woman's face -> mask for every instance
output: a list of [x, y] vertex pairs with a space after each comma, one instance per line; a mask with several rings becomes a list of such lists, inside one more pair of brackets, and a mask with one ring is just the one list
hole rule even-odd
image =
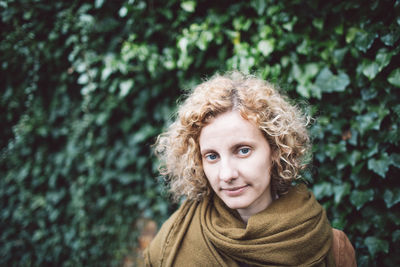
[[199, 142], [204, 172], [211, 186], [215, 192], [228, 207], [232, 209], [236, 209], [245, 221], [252, 215], [265, 209], [272, 201], [270, 186], [271, 150], [267, 141], [260, 130], [256, 125], [242, 117], [238, 111], [230, 111], [220, 115], [215, 118], [201, 130]]

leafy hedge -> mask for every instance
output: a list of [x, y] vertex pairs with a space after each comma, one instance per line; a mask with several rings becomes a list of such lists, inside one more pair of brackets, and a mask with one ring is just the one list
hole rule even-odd
[[0, 136], [0, 265], [20, 266], [83, 266], [118, 265], [136, 241], [135, 221], [140, 217], [150, 217], [162, 222], [175, 207], [170, 206], [157, 174], [157, 162], [151, 154], [151, 146], [156, 135], [170, 122], [176, 101], [184, 91], [217, 71], [239, 69], [245, 72], [257, 72], [260, 76], [280, 85], [291, 97], [310, 104], [310, 114], [317, 119], [311, 129], [314, 142], [314, 155], [312, 167], [305, 175], [317, 196], [326, 208], [333, 226], [344, 229], [355, 246], [359, 266], [393, 266], [400, 262], [400, 215], [398, 211], [400, 199], [399, 175], [400, 67], [400, 28], [399, 1], [309, 1], [292, 1], [258, 0], [237, 2], [227, 1], [146, 1], [142, 0], [84, 1], [0, 0], [1, 28], [0, 57], [1, 61]]

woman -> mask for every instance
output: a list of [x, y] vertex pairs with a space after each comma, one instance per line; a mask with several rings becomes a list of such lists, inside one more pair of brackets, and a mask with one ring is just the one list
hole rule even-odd
[[343, 232], [332, 229], [321, 206], [304, 185], [291, 185], [305, 166], [304, 158], [310, 152], [309, 137], [306, 129], [307, 119], [296, 107], [292, 105], [271, 85], [253, 76], [233, 72], [223, 76], [218, 75], [196, 87], [179, 108], [178, 117], [166, 133], [160, 135], [156, 144], [156, 151], [163, 163], [162, 174], [166, 176], [175, 200], [185, 198], [183, 204], [165, 223], [144, 254], [147, 266], [356, 266], [353, 248]]

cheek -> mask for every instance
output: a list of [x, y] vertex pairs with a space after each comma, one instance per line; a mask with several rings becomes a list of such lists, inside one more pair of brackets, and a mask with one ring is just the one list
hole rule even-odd
[[209, 182], [212, 185], [215, 181], [216, 179], [215, 172], [214, 168], [211, 168], [213, 167], [207, 164], [203, 165], [203, 170], [206, 178]]
[[253, 163], [250, 169], [249, 167], [251, 166], [247, 166], [248, 171], [249, 169], [248, 173], [253, 175], [255, 177], [269, 177], [271, 172], [271, 160], [267, 160], [263, 159], [265, 160], [260, 160], [253, 162]]

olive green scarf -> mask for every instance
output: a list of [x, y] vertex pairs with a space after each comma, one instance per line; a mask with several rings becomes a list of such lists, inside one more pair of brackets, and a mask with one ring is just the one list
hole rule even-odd
[[237, 212], [226, 207], [218, 197], [209, 197], [200, 202], [187, 201], [166, 221], [153, 241], [145, 252], [146, 266], [237, 266], [241, 263], [253, 266], [335, 266], [333, 256], [331, 252], [332, 238], [332, 231], [323, 209], [304, 185], [291, 188], [287, 194], [276, 200], [265, 210], [249, 218], [247, 225], [241, 220]]

